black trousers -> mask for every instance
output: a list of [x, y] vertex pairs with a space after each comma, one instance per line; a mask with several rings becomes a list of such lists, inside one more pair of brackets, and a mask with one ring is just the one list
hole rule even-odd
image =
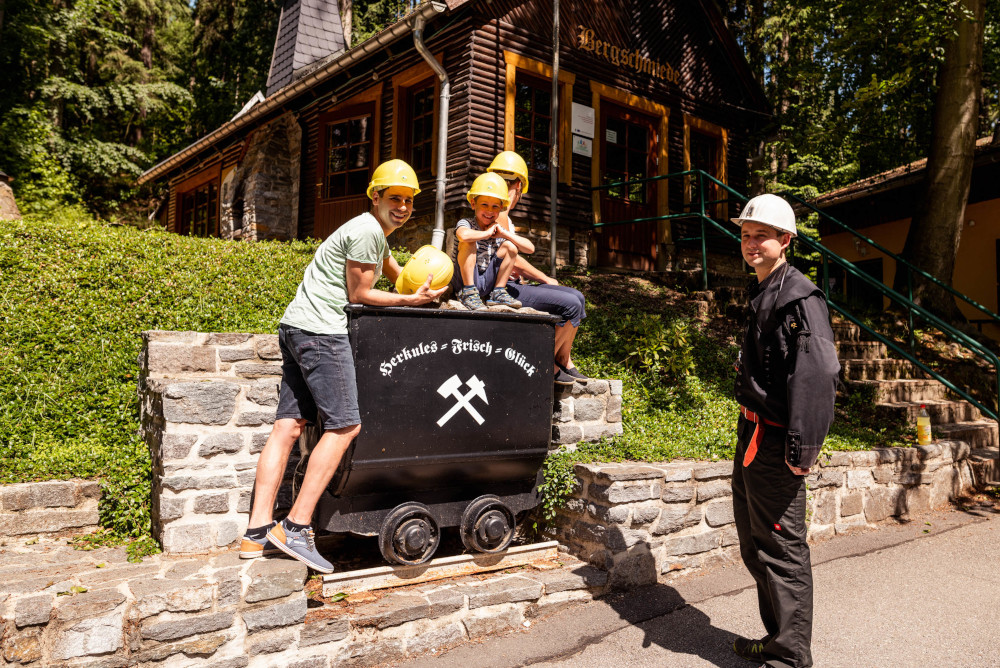
[[793, 474], [785, 463], [785, 429], [763, 425], [764, 436], [754, 459], [747, 468], [743, 466], [744, 453], [756, 426], [741, 416], [739, 420], [738, 437], [732, 480], [734, 512], [742, 559], [756, 582], [760, 614], [769, 639], [763, 650], [770, 656], [766, 663], [773, 667], [805, 668], [812, 666], [811, 641], [813, 610], [813, 589], [809, 547], [806, 541], [806, 490], [804, 477]]

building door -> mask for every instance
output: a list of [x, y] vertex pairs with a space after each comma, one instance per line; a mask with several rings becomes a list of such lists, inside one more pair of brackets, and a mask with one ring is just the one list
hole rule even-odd
[[[697, 131], [693, 129], [690, 133], [690, 169], [703, 171], [717, 178], [721, 178], [720, 174], [718, 156], [719, 152], [719, 138]], [[701, 198], [707, 203], [720, 199], [717, 185], [704, 179], [699, 187], [699, 178], [692, 177], [689, 181], [688, 201], [690, 205], [690, 210], [697, 212], [701, 210]], [[710, 216], [718, 216], [717, 207], [706, 204], [704, 212]]]
[[[651, 177], [658, 173], [656, 119], [629, 109], [611, 104], [602, 104], [599, 135], [601, 163], [600, 167], [601, 183], [606, 184]], [[638, 270], [656, 270], [657, 222], [649, 222], [605, 226], [597, 237], [599, 265]], [[639, 183], [602, 190], [600, 194], [601, 222], [612, 223], [656, 216], [656, 183]]]
[[334, 232], [339, 226], [370, 208], [370, 202], [366, 193], [373, 167], [374, 155], [374, 104], [369, 103], [320, 117], [320, 149], [318, 153], [317, 175], [321, 176], [318, 184], [314, 233], [317, 238], [324, 239]]

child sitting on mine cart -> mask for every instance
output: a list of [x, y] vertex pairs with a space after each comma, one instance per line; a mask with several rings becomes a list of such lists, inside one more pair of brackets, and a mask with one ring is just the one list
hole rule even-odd
[[482, 310], [489, 306], [501, 305], [519, 309], [522, 305], [507, 292], [506, 285], [520, 253], [531, 254], [535, 248], [531, 241], [498, 224], [498, 217], [509, 205], [507, 183], [498, 174], [486, 173], [476, 178], [466, 196], [474, 212], [473, 220], [465, 219], [459, 220], [455, 229], [456, 242], [453, 256], [458, 266], [452, 284], [459, 301], [470, 310]]

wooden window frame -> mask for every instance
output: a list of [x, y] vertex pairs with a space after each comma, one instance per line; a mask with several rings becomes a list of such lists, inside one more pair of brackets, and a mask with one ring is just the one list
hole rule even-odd
[[[683, 139], [684, 143], [683, 166], [684, 171], [689, 171], [691, 167], [691, 133], [692, 129], [702, 134], [715, 137], [718, 141], [716, 157], [719, 173], [717, 178], [723, 183], [728, 185], [727, 151], [728, 147], [728, 132], [726, 128], [685, 113], [683, 117]], [[688, 206], [691, 202], [691, 176], [686, 176], [684, 183], [684, 204]], [[720, 203], [715, 206], [715, 217], [723, 217], [722, 212], [725, 205]]]
[[[514, 125], [517, 74], [519, 70], [536, 78], [552, 81], [553, 73], [552, 66], [504, 49], [504, 57], [506, 65], [505, 117], [504, 134], [504, 150], [515, 151]], [[573, 95], [573, 86], [575, 82], [575, 74], [560, 69], [559, 76], [559, 117], [552, 120], [557, 123], [559, 151], [559, 182], [569, 185], [572, 180], [572, 160], [570, 131]]]
[[322, 192], [326, 179], [326, 126], [351, 115], [352, 110], [356, 108], [360, 109], [370, 103], [374, 103], [373, 118], [372, 149], [372, 157], [369, 167], [369, 177], [380, 162], [381, 138], [381, 102], [383, 87], [383, 82], [376, 85], [358, 94], [340, 102], [332, 105], [320, 113], [317, 120], [318, 156], [322, 159], [317, 162], [317, 171], [316, 196], [317, 202], [330, 202], [357, 196], [357, 194], [349, 194], [339, 198], [328, 198], [322, 197]]
[[[600, 127], [602, 99], [624, 107], [633, 109], [660, 119], [657, 141], [658, 147], [657, 175], [665, 175], [669, 173], [668, 158], [668, 134], [670, 109], [662, 104], [656, 103], [628, 92], [591, 80], [590, 85], [595, 116], [595, 127]], [[591, 173], [591, 187], [600, 186], [601, 144], [600, 137], [594, 137]], [[661, 216], [669, 214], [668, 197], [668, 185], [665, 179], [657, 182], [657, 215]], [[669, 221], [659, 221], [657, 238], [659, 243], [669, 243], [671, 235]], [[592, 202], [594, 222], [599, 224], [601, 220], [600, 191], [593, 191]]]
[[172, 231], [181, 235], [183, 207], [182, 208], [183, 197], [189, 193], [215, 180], [216, 192], [215, 228], [213, 236], [218, 237], [221, 196], [221, 162], [216, 162], [215, 164], [192, 176], [174, 185], [174, 223]]
[[[393, 157], [404, 159], [409, 163], [409, 154], [412, 146], [409, 135], [409, 126], [412, 120], [407, 102], [415, 92], [427, 87], [429, 78], [433, 80], [433, 110], [432, 151], [430, 175], [436, 177], [438, 153], [440, 101], [440, 80], [431, 67], [425, 62], [421, 62], [393, 76], [391, 82], [393, 89], [393, 119], [391, 152]], [[442, 52], [434, 54], [435, 59], [442, 65], [444, 54]]]

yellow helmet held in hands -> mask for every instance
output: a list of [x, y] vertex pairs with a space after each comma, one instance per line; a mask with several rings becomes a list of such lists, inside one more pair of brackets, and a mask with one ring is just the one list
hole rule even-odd
[[488, 172], [476, 178], [467, 194], [467, 199], [470, 205], [475, 206], [475, 199], [479, 196], [487, 196], [496, 198], [501, 200], [503, 208], [509, 207], [509, 193], [507, 185], [503, 178], [497, 174]]
[[505, 178], [516, 177], [521, 181], [522, 187], [522, 193], [526, 193], [528, 189], [528, 173], [527, 166], [524, 159], [517, 153], [513, 151], [503, 151], [496, 156], [486, 171], [496, 173]]
[[397, 278], [395, 285], [397, 293], [405, 295], [412, 294], [423, 285], [429, 275], [433, 276], [431, 283], [431, 289], [439, 289], [448, 285], [453, 275], [454, 266], [452, 260], [443, 252], [430, 245], [426, 245], [419, 248], [405, 265]]
[[414, 198], [420, 191], [418, 179], [412, 167], [404, 161], [399, 159], [393, 159], [379, 165], [375, 170], [367, 191], [368, 198], [373, 200], [373, 193], [394, 186], [408, 187], [413, 189]]

